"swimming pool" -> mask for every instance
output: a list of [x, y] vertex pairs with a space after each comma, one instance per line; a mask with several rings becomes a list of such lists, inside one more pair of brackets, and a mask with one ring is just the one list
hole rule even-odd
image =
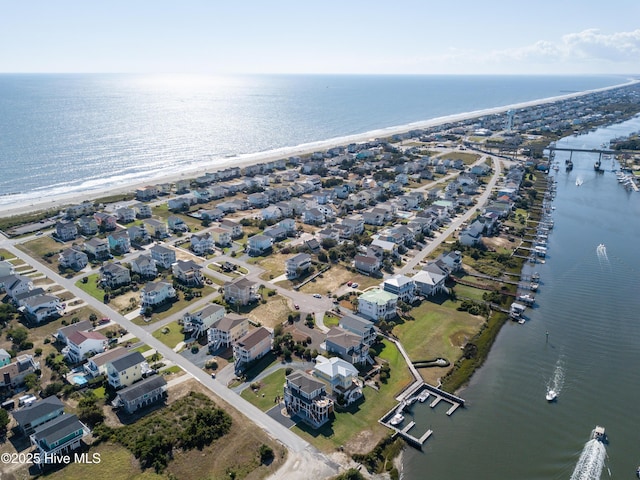
[[83, 385], [87, 383], [88, 382], [87, 378], [83, 375], [74, 375], [72, 378], [74, 384], [79, 385]]

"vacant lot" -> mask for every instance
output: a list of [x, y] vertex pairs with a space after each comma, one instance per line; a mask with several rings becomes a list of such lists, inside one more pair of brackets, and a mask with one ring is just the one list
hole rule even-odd
[[[462, 355], [462, 349], [469, 339], [473, 337], [485, 320], [481, 317], [471, 315], [465, 312], [456, 311], [457, 303], [447, 300], [440, 304], [426, 301], [409, 313], [416, 319], [408, 321], [396, 326], [392, 332], [397, 335], [412, 361], [427, 360], [439, 357], [446, 358], [452, 364]], [[434, 367], [419, 369], [423, 379], [431, 384], [437, 384], [437, 379], [445, 375], [451, 367], [443, 368]]]
[[287, 321], [289, 314], [293, 313], [288, 303], [287, 299], [279, 295], [275, 295], [271, 297], [266, 297], [268, 301], [266, 304], [261, 304], [245, 315], [254, 322], [258, 322], [267, 327], [273, 328], [277, 325]]
[[254, 262], [266, 270], [261, 276], [264, 280], [270, 280], [284, 274], [285, 272], [285, 263], [287, 259], [292, 258], [296, 254], [287, 254], [273, 253]]
[[174, 321], [159, 329], [153, 332], [152, 336], [171, 348], [173, 348], [180, 342], [185, 341], [185, 335], [182, 331], [182, 327], [175, 321]]

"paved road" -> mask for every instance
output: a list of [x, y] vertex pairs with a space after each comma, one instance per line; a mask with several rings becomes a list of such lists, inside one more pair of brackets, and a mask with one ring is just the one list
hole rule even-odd
[[0, 236], [0, 247], [4, 248], [36, 269], [84, 301], [102, 315], [111, 319], [125, 328], [131, 333], [163, 355], [166, 359], [181, 367], [198, 381], [251, 420], [255, 424], [284, 445], [289, 451], [293, 453], [296, 460], [294, 463], [287, 463], [288, 476], [283, 478], [298, 478], [307, 480], [311, 471], [320, 474], [317, 478], [323, 478], [336, 474], [339, 466], [330, 460], [309, 443], [215, 380], [208, 374], [196, 367], [163, 343], [156, 339], [144, 328], [133, 323], [120, 314], [75, 286], [77, 278], [67, 279], [55, 272], [18, 249], [5, 236]]
[[435, 237], [429, 243], [424, 249], [420, 251], [412, 258], [400, 269], [395, 273], [404, 274], [411, 273], [417, 265], [461, 226], [465, 222], [469, 220], [478, 210], [486, 204], [502, 172], [502, 165], [500, 160], [496, 157], [491, 157], [493, 162], [494, 173], [486, 186], [485, 191], [479, 197], [476, 203], [465, 212], [454, 219], [446, 230]]

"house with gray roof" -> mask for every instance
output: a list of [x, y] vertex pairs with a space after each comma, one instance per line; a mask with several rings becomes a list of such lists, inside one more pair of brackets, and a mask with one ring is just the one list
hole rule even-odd
[[64, 413], [64, 404], [54, 395], [40, 400], [36, 401], [12, 413], [20, 429], [24, 434], [29, 435], [37, 428], [46, 423], [56, 418]]
[[36, 447], [38, 466], [48, 463], [52, 463], [54, 458], [68, 453], [80, 447], [82, 438], [90, 433], [89, 428], [82, 423], [75, 415], [67, 414], [63, 414], [37, 428], [30, 436], [31, 444]]
[[115, 408], [121, 408], [128, 413], [131, 414], [140, 409], [163, 400], [167, 397], [167, 383], [163, 376], [158, 375], [154, 375], [119, 391], [112, 403]]
[[298, 417], [303, 421], [309, 424], [314, 428], [318, 428], [329, 421], [330, 416], [334, 409], [333, 401], [327, 396], [325, 384], [306, 373], [301, 371], [294, 371], [286, 377], [286, 382], [284, 388], [284, 398], [285, 408], [291, 417]]

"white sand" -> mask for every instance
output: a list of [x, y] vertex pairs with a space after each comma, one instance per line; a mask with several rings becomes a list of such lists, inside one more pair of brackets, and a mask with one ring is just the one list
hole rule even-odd
[[[423, 129], [449, 123], [459, 122], [487, 115], [501, 113], [511, 109], [519, 109], [551, 103], [596, 92], [609, 90], [634, 83], [638, 80], [631, 80], [625, 84], [580, 92], [499, 107], [436, 118], [430, 120], [394, 127], [376, 130], [360, 134], [317, 142], [310, 144], [264, 152], [238, 157], [216, 160], [216, 165], [185, 170], [181, 174], [180, 178], [195, 178], [216, 170], [220, 170], [233, 166], [243, 167], [298, 155], [298, 156], [326, 150], [332, 147], [363, 142], [379, 138], [383, 138], [417, 129]], [[172, 183], [177, 180], [175, 173], [167, 176], [154, 176], [152, 180], [141, 183], [134, 183], [77, 193], [62, 194], [44, 199], [33, 198], [29, 203], [18, 205], [14, 204], [0, 205], [0, 215], [9, 216], [50, 209], [55, 209], [68, 205], [80, 204], [84, 201], [114, 195], [134, 192], [137, 188], [151, 184]]]

